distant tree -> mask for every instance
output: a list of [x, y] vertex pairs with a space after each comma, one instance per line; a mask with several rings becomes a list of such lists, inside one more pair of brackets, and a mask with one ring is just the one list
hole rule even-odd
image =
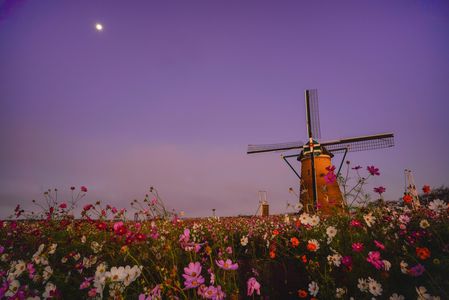
[[427, 204], [432, 201], [436, 199], [444, 200], [447, 204], [449, 201], [449, 187], [443, 186], [439, 186], [441, 187], [431, 189], [431, 190], [428, 194], [423, 193], [419, 195], [420, 199], [421, 204]]

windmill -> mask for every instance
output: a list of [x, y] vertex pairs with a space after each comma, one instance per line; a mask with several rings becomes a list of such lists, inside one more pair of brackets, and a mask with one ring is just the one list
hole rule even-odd
[[[314, 210], [318, 208], [328, 215], [332, 209], [343, 207], [343, 199], [337, 181], [330, 183], [325, 181], [325, 174], [328, 173], [328, 168], [332, 166], [331, 159], [336, 153], [343, 153], [343, 157], [337, 172], [338, 177], [344, 160], [348, 152], [352, 152], [379, 149], [394, 146], [394, 137], [393, 133], [386, 133], [348, 138], [319, 142], [321, 135], [319, 116], [317, 89], [305, 90], [306, 125], [308, 141], [304, 143], [300, 141], [284, 143], [256, 145], [248, 145], [247, 154], [251, 154], [269, 152], [285, 152], [291, 150], [299, 150], [301, 153], [285, 156], [281, 156], [300, 180], [300, 200], [307, 211]], [[301, 162], [301, 175], [299, 175], [287, 159], [295, 157]]]

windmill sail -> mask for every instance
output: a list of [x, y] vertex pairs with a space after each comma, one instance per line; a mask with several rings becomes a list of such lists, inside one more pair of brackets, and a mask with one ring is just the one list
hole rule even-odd
[[351, 152], [370, 150], [392, 147], [394, 146], [394, 137], [393, 133], [384, 133], [375, 135], [363, 136], [348, 138], [338, 140], [322, 142], [321, 145], [331, 152], [335, 154], [336, 153], [341, 153], [346, 151]]
[[310, 90], [306, 90], [306, 119], [309, 137], [312, 137], [315, 141], [321, 138], [320, 120], [319, 116], [318, 93], [316, 89], [312, 89]]
[[261, 153], [266, 152], [284, 152], [290, 150], [297, 149], [301, 149], [303, 146], [303, 142], [299, 141], [295, 141], [297, 142], [292, 142], [282, 143], [272, 144], [248, 145], [247, 154]]

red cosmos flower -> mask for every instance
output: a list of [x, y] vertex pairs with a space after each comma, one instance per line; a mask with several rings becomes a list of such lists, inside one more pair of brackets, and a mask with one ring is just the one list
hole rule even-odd
[[367, 169], [370, 174], [370, 175], [375, 176], [377, 175], [378, 176], [380, 175], [379, 170], [379, 169], [374, 166], [368, 166]]
[[114, 231], [117, 235], [123, 235], [127, 233], [127, 229], [123, 222], [121, 221], [114, 223], [113, 227]]
[[276, 235], [274, 236], [279, 235], [279, 231], [276, 229], [273, 230], [273, 235]]
[[307, 291], [306, 291], [302, 289], [301, 289], [299, 290], [298, 291], [298, 297], [302, 298], [306, 298], [308, 294]]
[[146, 239], [146, 235], [145, 235], [141, 233], [137, 233], [135, 236], [136, 239], [140, 241], [144, 241]]
[[428, 259], [431, 255], [431, 254], [430, 250], [426, 247], [416, 247], [415, 251], [419, 259], [424, 260]]
[[276, 256], [276, 252], [273, 250], [269, 252], [270, 259], [271, 257], [273, 260]]
[[412, 198], [409, 194], [405, 194], [403, 197], [403, 201], [406, 203], [411, 203], [412, 199]]
[[82, 192], [87, 192], [87, 187], [83, 186], [80, 187], [82, 188], [80, 188]]
[[92, 204], [88, 204], [84, 206], [83, 209], [85, 211], [87, 211], [91, 209], [92, 207], [93, 209], [93, 205]]
[[424, 185], [422, 189], [425, 194], [429, 194], [431, 190], [429, 185]]
[[292, 246], [295, 247], [293, 248], [298, 247], [299, 243], [299, 241], [296, 237], [292, 237], [290, 240], [292, 244]]
[[97, 224], [97, 229], [102, 230], [106, 230], [107, 228], [107, 224], [105, 222], [101, 222]]
[[61, 203], [59, 206], [59, 208], [63, 209], [67, 208], [67, 204], [65, 203]]

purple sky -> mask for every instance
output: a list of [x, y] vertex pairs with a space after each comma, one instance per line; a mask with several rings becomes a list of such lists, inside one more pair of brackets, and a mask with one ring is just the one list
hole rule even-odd
[[[134, 198], [141, 199], [153, 184], [170, 207], [186, 211], [186, 216], [205, 216], [215, 207], [219, 215], [252, 214], [258, 205], [258, 190], [267, 190], [272, 212], [283, 212], [287, 201], [296, 201], [287, 188], [298, 186], [295, 176], [275, 153], [251, 156], [246, 155], [247, 144], [285, 142], [306, 139], [303, 90], [316, 87], [319, 93], [322, 139], [331, 139], [392, 131], [396, 136], [394, 148], [351, 154], [347, 158], [356, 164], [379, 166], [382, 175], [372, 180], [368, 189], [381, 185], [387, 187], [386, 198], [397, 199], [403, 192], [404, 168], [414, 170], [416, 185], [449, 185], [449, 120], [449, 3], [445, 1], [306, 1], [24, 1], [0, 0], [0, 217], [6, 216], [16, 203], [28, 204], [48, 188], [57, 187], [68, 192], [70, 185], [89, 187], [88, 201], [102, 200], [124, 208]], [[103, 23], [104, 32], [96, 32], [95, 22]]]

